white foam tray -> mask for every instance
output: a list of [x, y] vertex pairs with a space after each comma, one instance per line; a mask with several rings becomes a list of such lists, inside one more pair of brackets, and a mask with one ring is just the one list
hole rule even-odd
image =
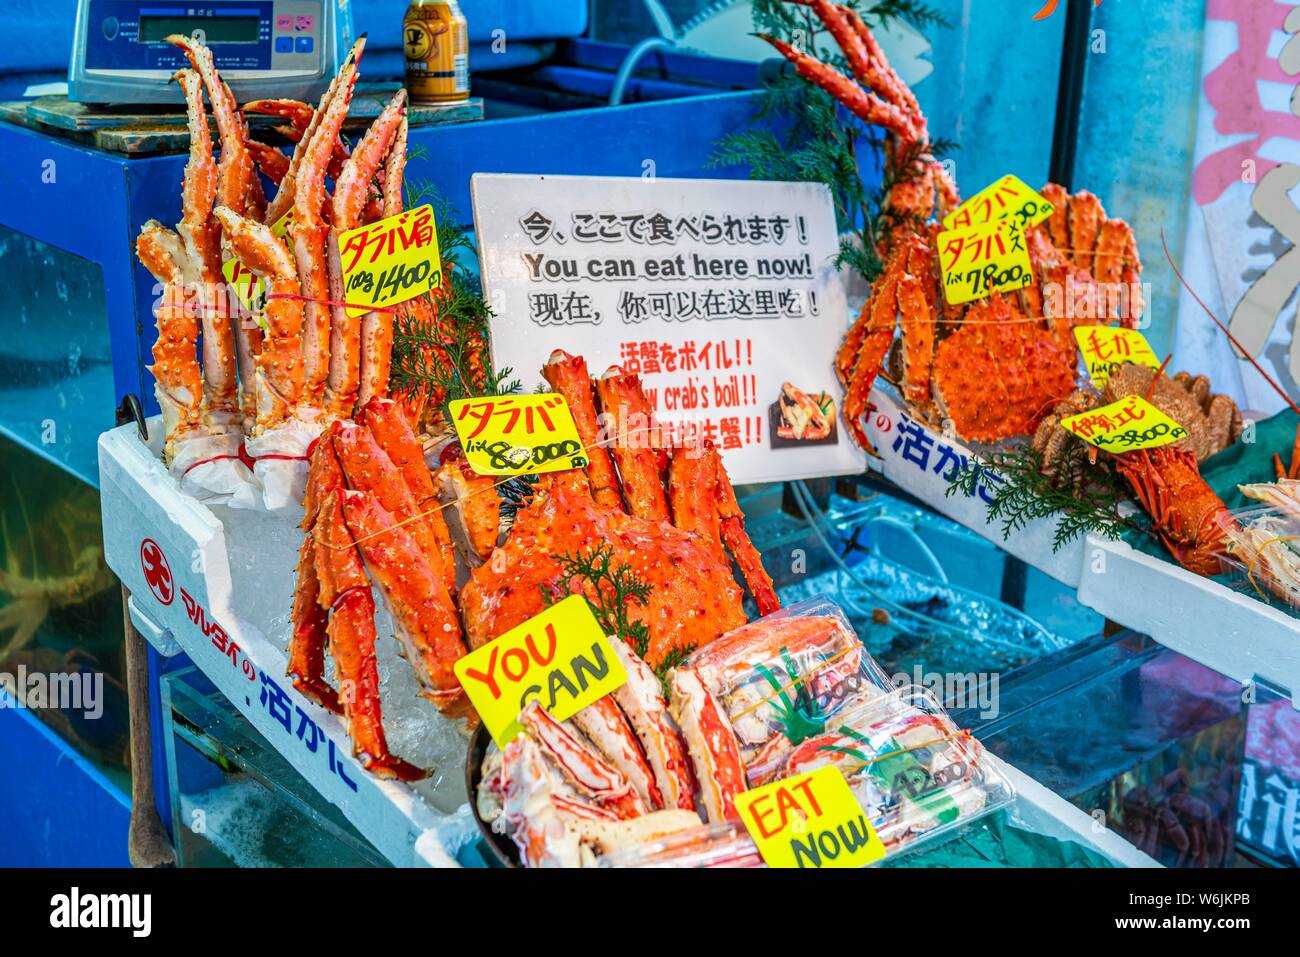
[[[181, 491], [153, 450], [140, 440], [133, 424], [105, 432], [98, 441], [106, 560], [132, 594], [131, 611], [137, 627], [165, 656], [184, 652], [271, 744], [389, 860], [398, 865], [457, 866], [456, 854], [478, 835], [467, 805], [445, 814], [435, 809], [411, 786], [370, 777], [354, 759], [342, 720], [300, 695], [285, 676], [287, 656], [271, 634], [283, 632], [294, 575], [292, 555], [276, 542], [285, 537], [284, 520], [262, 515], [267, 527], [255, 544], [266, 552], [255, 571], [232, 569], [231, 554], [249, 555], [248, 544], [228, 541], [225, 527], [212, 510]], [[1011, 813], [1024, 827], [1079, 842], [1119, 866], [1159, 866], [1151, 858], [1012, 766], [1003, 766], [1019, 792]], [[153, 539], [166, 557], [174, 586], [170, 603], [160, 601], [146, 580], [141, 560], [142, 540]], [[257, 623], [248, 617], [249, 600], [236, 593], [235, 580], [256, 582], [256, 589], [284, 597], [285, 617]], [[292, 716], [288, 732], [268, 705], [278, 699]], [[232, 657], [218, 648], [222, 633], [239, 649]], [[160, 422], [151, 420], [151, 435], [160, 431]]]
[[[910, 420], [895, 398], [878, 388], [871, 394], [878, 411], [869, 416], [867, 434], [882, 458], [869, 460], [871, 468], [933, 508], [1062, 583], [1077, 589], [1080, 602], [1120, 625], [1151, 636], [1155, 641], [1241, 683], [1260, 682], [1286, 697], [1300, 710], [1300, 621], [1250, 596], [1185, 570], [1172, 561], [1146, 555], [1121, 542], [1094, 535], [1078, 538], [1054, 554], [1051, 547], [1055, 518], [1036, 520], [1003, 542], [1000, 524], [989, 525], [986, 503], [977, 496], [947, 496], [948, 481], [936, 473], [937, 451], [942, 444], [967, 457], [971, 449], [922, 425], [927, 439], [911, 449], [899, 440], [898, 423]], [[922, 469], [916, 460], [924, 457], [922, 450], [929, 455], [928, 468]]]

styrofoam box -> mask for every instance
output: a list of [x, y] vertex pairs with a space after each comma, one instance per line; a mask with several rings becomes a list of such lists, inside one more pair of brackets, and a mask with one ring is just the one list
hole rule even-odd
[[[283, 518], [247, 512], [225, 525], [213, 511], [181, 490], [159, 461], [157, 450], [141, 441], [133, 424], [105, 432], [98, 442], [106, 560], [131, 593], [132, 615], [138, 629], [165, 654], [186, 653], [266, 739], [389, 860], [398, 865], [457, 866], [457, 854], [476, 840], [477, 830], [467, 805], [438, 809], [424, 786], [374, 779], [355, 762], [342, 720], [300, 695], [287, 680], [284, 640], [294, 573], [294, 551], [302, 535]], [[1081, 843], [1118, 866], [1159, 866], [1151, 858], [1018, 770], [1003, 763], [1019, 794], [1009, 813], [1025, 828]], [[154, 542], [169, 571], [162, 574], [152, 548], [142, 558], [144, 540]], [[264, 611], [278, 602], [284, 611], [268, 616]], [[156, 445], [161, 421], [150, 420]], [[463, 768], [457, 762], [445, 772], [459, 776]], [[255, 554], [254, 568], [239, 560]]]

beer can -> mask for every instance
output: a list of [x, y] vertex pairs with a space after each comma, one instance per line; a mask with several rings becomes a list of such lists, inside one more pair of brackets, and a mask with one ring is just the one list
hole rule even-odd
[[417, 102], [451, 102], [467, 99], [469, 95], [468, 44], [467, 22], [455, 0], [413, 0], [406, 12], [403, 25], [406, 83], [411, 100]]

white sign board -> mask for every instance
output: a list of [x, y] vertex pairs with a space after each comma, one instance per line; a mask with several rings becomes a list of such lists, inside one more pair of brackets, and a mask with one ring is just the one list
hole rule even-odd
[[495, 366], [511, 368], [527, 387], [541, 382], [540, 369], [556, 348], [584, 357], [594, 377], [614, 364], [641, 376], [668, 444], [691, 444], [707, 437], [721, 451], [734, 483], [777, 481], [861, 472], [866, 461], [840, 420], [842, 397], [832, 360], [850, 321], [844, 291], [832, 263], [838, 247], [831, 193], [820, 184], [704, 180], [475, 174], [471, 182], [484, 292], [495, 313], [490, 327]]

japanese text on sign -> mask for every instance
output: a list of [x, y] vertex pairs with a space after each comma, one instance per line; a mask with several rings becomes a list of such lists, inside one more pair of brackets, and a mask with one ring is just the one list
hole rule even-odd
[[1053, 204], [1014, 175], [1008, 175], [970, 198], [945, 217], [942, 222], [944, 230], [963, 229], [1011, 217], [1023, 229], [1035, 225], [1051, 216], [1055, 211]]
[[540, 368], [557, 348], [584, 358], [592, 376], [617, 364], [624, 373], [639, 376], [664, 442], [691, 445], [711, 439], [723, 454], [733, 483], [860, 471], [860, 452], [833, 429], [826, 438], [777, 442], [787, 395], [830, 396], [828, 408], [838, 400], [839, 387], [826, 361], [843, 337], [849, 315], [834, 264], [837, 246], [834, 199], [822, 184], [693, 180], [476, 174], [472, 181], [482, 280], [496, 314], [490, 327], [492, 353], [498, 365], [527, 370]]
[[514, 475], [562, 471], [585, 466], [587, 461], [576, 426], [564, 396], [552, 393], [522, 395], [490, 396], [453, 401], [450, 405], [454, 426], [469, 463], [476, 472], [486, 475]]
[[431, 204], [422, 206], [343, 233], [338, 237], [338, 249], [343, 272], [344, 299], [349, 305], [349, 316], [362, 316], [371, 309], [391, 307], [418, 297], [441, 285], [442, 270], [436, 225]]
[[994, 222], [965, 229], [943, 231], [937, 237], [945, 296], [950, 304], [959, 304], [987, 297], [997, 292], [1016, 291], [1032, 282], [1032, 270], [1022, 228], [1010, 218]]
[[558, 721], [564, 721], [603, 696], [619, 688], [626, 680], [626, 672], [613, 654], [604, 632], [584, 596], [572, 595], [458, 660], [453, 670], [494, 740], [501, 748], [523, 730], [517, 719], [520, 711], [534, 697]]
[[[237, 257], [224, 261], [222, 269], [223, 275], [239, 302], [252, 313], [255, 320], [266, 329], [264, 313], [267, 293], [267, 287], [263, 278], [254, 275]], [[285, 237], [293, 220], [292, 208], [271, 226], [272, 235], [281, 239]]]
[[824, 766], [813, 771], [778, 780], [738, 795], [734, 803], [746, 828], [769, 867], [794, 868], [835, 868], [860, 867], [885, 857], [886, 850], [839, 769], [832, 766]]
[[1160, 447], [1182, 439], [1188, 434], [1185, 429], [1155, 406], [1139, 395], [1129, 395], [1117, 401], [1090, 411], [1063, 418], [1059, 425], [1088, 443], [1105, 450], [1115, 453]]
[[1134, 363], [1158, 369], [1162, 364], [1140, 331], [1120, 327], [1102, 326], [1076, 326], [1073, 331], [1090, 376], [1093, 385], [1099, 389], [1104, 387], [1110, 375], [1125, 363]]

